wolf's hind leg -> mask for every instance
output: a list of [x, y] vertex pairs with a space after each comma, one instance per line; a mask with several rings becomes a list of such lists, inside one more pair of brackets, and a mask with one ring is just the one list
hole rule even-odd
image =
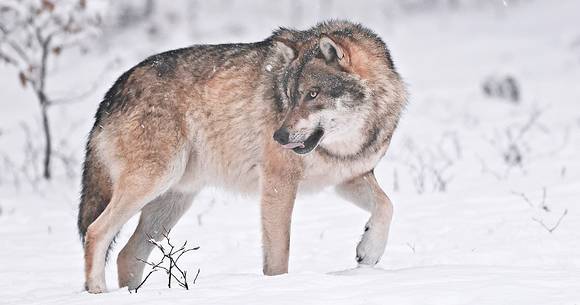
[[126, 245], [119, 254], [117, 261], [119, 287], [123, 287], [128, 286], [129, 289], [134, 289], [140, 284], [145, 264], [137, 259], [147, 260], [154, 246], [148, 241], [149, 237], [159, 241], [163, 239], [163, 234], [167, 231], [171, 230], [178, 221], [189, 208], [193, 202], [194, 193], [184, 193], [169, 191], [168, 192], [149, 203], [142, 210], [138, 226]]
[[393, 213], [393, 207], [390, 200], [377, 183], [373, 171], [339, 185], [337, 188], [337, 193], [347, 200], [372, 213], [366, 225], [362, 238], [357, 247], [356, 252], [356, 259], [359, 264], [368, 265], [375, 265], [379, 261], [383, 254], [387, 243], [389, 230], [390, 225]]
[[112, 199], [101, 215], [88, 227], [85, 240], [85, 287], [89, 293], [101, 293], [106, 291], [105, 272], [106, 252], [114, 237], [128, 220], [135, 215], [148, 203], [165, 192], [174, 181], [176, 173], [158, 168], [159, 170], [156, 175], [151, 169], [147, 171], [137, 169], [124, 171], [114, 185]]

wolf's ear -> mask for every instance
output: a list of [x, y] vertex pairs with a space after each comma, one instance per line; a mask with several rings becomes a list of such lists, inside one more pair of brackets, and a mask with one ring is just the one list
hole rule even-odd
[[320, 50], [327, 62], [337, 61], [338, 62], [342, 61], [345, 57], [345, 50], [340, 44], [336, 42], [328, 36], [324, 35], [320, 37], [319, 46]]
[[285, 39], [279, 38], [278, 38], [274, 40], [274, 42], [277, 54], [280, 54], [286, 64], [288, 64], [292, 62], [297, 56], [296, 47], [291, 41]]

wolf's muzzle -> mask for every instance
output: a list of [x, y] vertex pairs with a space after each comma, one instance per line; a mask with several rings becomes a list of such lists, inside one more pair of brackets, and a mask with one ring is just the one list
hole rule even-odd
[[284, 145], [288, 144], [289, 142], [289, 137], [290, 135], [288, 129], [284, 127], [282, 127], [275, 131], [274, 135], [273, 136], [274, 140], [278, 142], [279, 144]]

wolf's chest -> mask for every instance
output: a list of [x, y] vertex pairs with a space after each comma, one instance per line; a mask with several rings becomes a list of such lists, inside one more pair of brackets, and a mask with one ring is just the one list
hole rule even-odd
[[304, 191], [315, 191], [325, 187], [337, 185], [368, 172], [374, 168], [381, 159], [383, 152], [379, 152], [359, 158], [339, 160], [340, 159], [330, 159], [322, 156], [316, 153], [308, 156], [305, 161], [305, 166], [304, 177], [300, 189]]

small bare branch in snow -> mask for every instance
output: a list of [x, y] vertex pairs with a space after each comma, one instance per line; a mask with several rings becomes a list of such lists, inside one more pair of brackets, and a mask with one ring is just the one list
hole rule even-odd
[[411, 249], [413, 253], [416, 253], [416, 250], [415, 245], [416, 244], [412, 243], [409, 242], [405, 244]]
[[547, 195], [547, 191], [546, 187], [542, 187], [542, 198], [541, 200], [538, 204], [534, 204], [529, 198], [527, 195], [521, 192], [512, 191], [511, 193], [522, 198], [530, 207], [535, 208], [533, 207], [538, 207], [542, 209], [542, 210], [546, 212], [550, 212], [551, 211], [549, 207], [546, 204]]
[[566, 209], [557, 221], [552, 227], [548, 227], [542, 220], [536, 218], [532, 218], [532, 220], [538, 223], [545, 229], [550, 233], [553, 233], [559, 226], [564, 217], [567, 215], [568, 211], [567, 209]]
[[520, 197], [531, 207], [534, 207], [534, 205], [531, 201], [524, 193], [521, 193], [513, 191], [511, 193]]
[[[155, 246], [155, 248], [161, 252], [162, 256], [161, 260], [155, 263], [141, 258], [135, 258], [139, 261], [147, 265], [151, 266], [152, 269], [138, 286], [133, 290], [128, 291], [137, 293], [151, 275], [153, 273], [159, 270], [164, 270], [168, 277], [168, 287], [171, 288], [172, 281], [175, 280], [178, 285], [188, 290], [189, 286], [187, 280], [187, 271], [182, 269], [178, 264], [179, 260], [185, 253], [199, 249], [199, 247], [187, 248], [187, 241], [180, 247], [177, 248], [171, 241], [169, 235], [170, 231], [164, 228], [164, 232], [162, 234], [168, 247], [166, 247], [160, 242], [155, 240], [152, 236], [148, 234], [148, 242]], [[199, 268], [193, 281], [194, 285], [200, 272]]]

